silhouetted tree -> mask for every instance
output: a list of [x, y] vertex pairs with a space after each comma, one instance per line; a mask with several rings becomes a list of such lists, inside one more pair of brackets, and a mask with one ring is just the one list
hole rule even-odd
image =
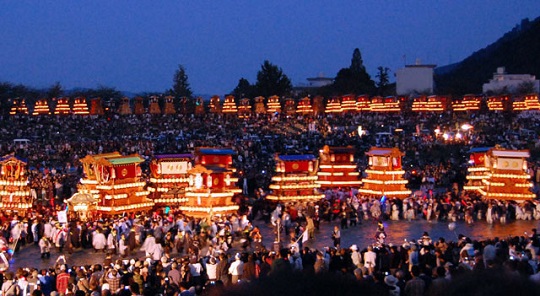
[[341, 94], [354, 93], [359, 94], [363, 93], [372, 94], [375, 92], [375, 84], [368, 73], [366, 72], [360, 52], [357, 47], [353, 52], [353, 56], [351, 60], [351, 65], [347, 68], [343, 68], [338, 72], [333, 85], [334, 92], [337, 94]]
[[268, 97], [274, 95], [282, 96], [290, 93], [292, 89], [292, 85], [290, 79], [283, 73], [282, 69], [266, 60], [265, 60], [261, 68], [258, 72], [257, 77], [257, 81], [255, 85], [255, 95], [260, 96]]
[[173, 79], [173, 86], [171, 91], [174, 96], [179, 97], [186, 97], [191, 98], [193, 94], [188, 81], [188, 76], [183, 65], [179, 65], [178, 68], [175, 73]]
[[389, 72], [390, 68], [386, 67], [379, 66], [377, 69], [378, 71], [376, 75], [376, 76], [378, 80], [376, 83], [378, 94], [382, 96], [386, 96], [390, 94], [388, 94], [389, 76]]
[[530, 94], [536, 92], [534, 84], [532, 81], [527, 81], [520, 83], [515, 89], [515, 94], [518, 95], [525, 95]]
[[254, 86], [250, 84], [248, 80], [244, 78], [240, 78], [237, 85], [235, 88], [232, 92], [233, 95], [237, 98], [244, 98], [242, 97], [252, 98], [257, 95], [254, 92]]
[[46, 95], [48, 99], [57, 98], [61, 97], [63, 95], [64, 91], [60, 83], [61, 82], [55, 82], [48, 90]]

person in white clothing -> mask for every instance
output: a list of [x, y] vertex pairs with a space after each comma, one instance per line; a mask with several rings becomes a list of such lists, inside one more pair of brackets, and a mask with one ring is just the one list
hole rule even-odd
[[355, 244], [350, 247], [350, 248], [352, 252], [351, 255], [352, 263], [358, 268], [360, 268], [362, 266], [361, 261], [362, 260], [361, 255], [358, 251], [358, 248], [356, 244]]
[[242, 276], [243, 274], [243, 266], [244, 264], [239, 253], [238, 252], [235, 256], [235, 261], [232, 262], [228, 270], [231, 275], [233, 284], [237, 284]]
[[374, 269], [376, 264], [376, 258], [377, 254], [373, 251], [373, 247], [372, 246], [368, 246], [367, 250], [364, 254], [364, 267], [365, 265], [368, 269], [370, 275], [373, 274]]
[[92, 240], [92, 244], [96, 252], [101, 251], [105, 251], [106, 244], [106, 240], [105, 236], [101, 231], [100, 229], [96, 229], [96, 230], [93, 234]]

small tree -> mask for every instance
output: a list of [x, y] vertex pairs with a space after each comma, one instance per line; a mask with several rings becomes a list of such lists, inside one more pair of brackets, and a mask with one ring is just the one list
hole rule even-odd
[[62, 96], [64, 92], [64, 91], [60, 83], [61, 82], [57, 82], [54, 84], [48, 89], [47, 94], [47, 98], [49, 99], [58, 98]]
[[380, 66], [376, 69], [378, 70], [376, 77], [378, 80], [376, 83], [379, 95], [384, 96], [388, 95], [387, 91], [389, 82], [389, 68]]
[[174, 75], [173, 80], [172, 94], [178, 97], [186, 97], [191, 98], [193, 94], [188, 81], [188, 77], [184, 67], [183, 65], [179, 65]]

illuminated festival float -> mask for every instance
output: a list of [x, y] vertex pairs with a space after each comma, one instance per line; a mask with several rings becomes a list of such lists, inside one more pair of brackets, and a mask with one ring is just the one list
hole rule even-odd
[[266, 113], [266, 108], [264, 102], [264, 97], [260, 96], [259, 96], [254, 99], [255, 103], [255, 112], [257, 115], [261, 115]]
[[233, 196], [242, 191], [235, 186], [239, 179], [234, 176], [236, 171], [232, 164], [232, 157], [236, 154], [231, 148], [219, 148], [197, 147], [194, 152], [195, 158], [195, 164], [191, 169], [187, 171], [188, 179], [188, 185], [185, 190], [185, 195], [189, 200], [185, 203], [178, 207], [185, 215], [200, 218], [208, 218], [218, 215], [224, 215], [236, 213], [240, 207], [233, 202]]
[[73, 114], [80, 115], [89, 115], [88, 105], [85, 97], [78, 97], [74, 99], [73, 108]]
[[176, 112], [174, 105], [174, 97], [172, 96], [166, 96], [165, 99], [164, 109], [163, 113], [168, 115], [175, 114]]
[[392, 97], [373, 97], [371, 101], [370, 108], [371, 112], [400, 112], [401, 110], [400, 104], [399, 100], [395, 97], [390, 96]]
[[521, 201], [534, 199], [537, 196], [531, 192], [532, 183], [530, 180], [531, 176], [527, 172], [527, 159], [530, 155], [529, 150], [505, 150], [497, 147], [490, 150], [486, 153], [485, 164], [489, 170], [488, 177], [483, 180], [484, 187], [479, 190], [483, 197], [488, 199], [507, 200]]
[[357, 108], [356, 101], [354, 95], [343, 95], [341, 99], [341, 108], [342, 112], [347, 113], [354, 113], [358, 110]]
[[40, 99], [35, 103], [34, 108], [32, 115], [48, 115], [51, 113], [50, 110], [49, 106], [48, 101], [47, 99]]
[[26, 105], [26, 100], [24, 99], [14, 99], [13, 102], [12, 106], [10, 110], [10, 115], [28, 115], [28, 109]]
[[238, 113], [238, 109], [235, 101], [235, 97], [232, 95], [227, 95], [224, 100], [224, 102], [222, 108], [222, 113], [225, 114], [232, 114], [236, 115]]
[[121, 101], [120, 106], [118, 112], [121, 115], [127, 115], [132, 114], [132, 111], [130, 105], [129, 98], [125, 97], [121, 99]]
[[[240, 100], [240, 104], [238, 108], [238, 117], [241, 118], [249, 118], [252, 112], [250, 102], [251, 101], [247, 98], [243, 98]], [[263, 109], [264, 108], [264, 104], [262, 104]], [[265, 111], [261, 112], [264, 113], [264, 112]]]
[[92, 155], [88, 155], [80, 161], [83, 164], [84, 176], [81, 180], [78, 192], [91, 194], [97, 200], [96, 211], [102, 214], [112, 215], [140, 211], [151, 209], [154, 205], [153, 201], [147, 198], [149, 192], [144, 189], [146, 185], [141, 176], [141, 172], [140, 163], [145, 161], [138, 154], [123, 156], [117, 152], [111, 153]]
[[[276, 113], [281, 113], [281, 105], [279, 96], [272, 96], [268, 98], [267, 107], [267, 112], [272, 114], [278, 112]], [[293, 104], [294, 106], [294, 102], [293, 100]]]
[[104, 111], [103, 107], [102, 100], [101, 98], [93, 98], [91, 101], [91, 105], [90, 114], [93, 115], [104, 115]]
[[371, 111], [371, 103], [368, 95], [361, 95], [357, 97], [356, 104], [356, 110], [360, 112], [367, 112]]
[[65, 97], [63, 97], [58, 99], [54, 113], [56, 115], [67, 115], [71, 114], [71, 110], [69, 102], [69, 98]]
[[482, 96], [472, 95], [465, 95], [462, 100], [457, 100], [452, 102], [452, 109], [454, 112], [459, 111], [476, 111], [480, 110], [480, 105], [482, 100]]
[[316, 96], [313, 100], [313, 114], [316, 116], [320, 115], [325, 113], [324, 100], [325, 99], [321, 96]]
[[284, 114], [291, 116], [295, 115], [296, 113], [296, 104], [294, 99], [290, 98], [286, 98], [285, 100], [284, 111], [283, 109]]
[[3, 210], [18, 212], [20, 215], [33, 206], [33, 201], [31, 197], [28, 179], [26, 172], [26, 162], [12, 155], [6, 155], [0, 159], [0, 208]]
[[166, 154], [164, 155], [155, 155], [150, 164], [150, 170], [151, 174], [148, 189], [150, 196], [156, 205], [162, 206], [175, 205], [186, 202], [185, 190], [189, 183], [188, 171], [192, 168], [193, 154]]
[[342, 111], [341, 107], [341, 103], [338, 97], [332, 97], [328, 102], [325, 111], [325, 113], [341, 113]]
[[304, 97], [299, 101], [297, 106], [296, 111], [297, 114], [308, 115], [313, 114], [313, 109], [311, 103], [311, 99], [308, 97]]
[[386, 148], [372, 147], [366, 154], [368, 157], [369, 168], [365, 171], [367, 174], [367, 178], [362, 179], [363, 187], [359, 189], [359, 192], [365, 195], [374, 196], [378, 198], [385, 196], [388, 198], [396, 197], [397, 198], [404, 198], [410, 195], [411, 191], [406, 188], [408, 181], [402, 177], [405, 173], [402, 167], [402, 157], [404, 154], [397, 148]]
[[221, 101], [220, 97], [217, 95], [215, 95], [211, 97], [209, 105], [209, 112], [212, 113], [216, 114], [220, 114], [222, 110]]
[[433, 95], [435, 96], [431, 96], [425, 97], [425, 96], [414, 98], [412, 106], [412, 112], [442, 112], [446, 111], [446, 104], [447, 106], [446, 98], [441, 96], [437, 96]]
[[538, 99], [538, 95], [536, 94], [529, 94], [524, 97], [515, 99], [512, 106], [513, 111], [527, 111], [540, 110], [540, 103]]
[[467, 169], [467, 175], [466, 179], [468, 180], [466, 185], [464, 185], [464, 190], [472, 191], [479, 193], [482, 188], [484, 188], [484, 180], [488, 178], [490, 170], [486, 165], [486, 154], [493, 147], [477, 147], [469, 150], [470, 157], [469, 161], [469, 165]]
[[271, 201], [282, 202], [307, 201], [314, 201], [323, 198], [325, 194], [319, 194], [318, 189], [322, 186], [317, 183], [317, 159], [312, 155], [277, 155], [275, 158], [275, 174], [272, 178], [272, 182], [269, 187], [272, 191], [266, 198]]
[[202, 97], [197, 97], [195, 100], [195, 114], [198, 115], [204, 115], [205, 113], [204, 101]]
[[509, 103], [510, 101], [508, 96], [492, 96], [487, 99], [487, 106], [489, 111], [505, 111], [510, 109]]
[[134, 109], [133, 113], [136, 115], [141, 115], [145, 114], [145, 112], [144, 101], [142, 97], [136, 97], [134, 100]]
[[359, 173], [354, 158], [355, 149], [351, 146], [347, 147], [330, 147], [326, 145], [320, 150], [318, 178], [317, 183], [320, 184], [322, 189], [330, 188], [359, 187], [362, 183], [359, 177]]
[[160, 115], [161, 113], [161, 109], [159, 105], [159, 100], [157, 96], [151, 96], [150, 98], [149, 109], [149, 113], [153, 115]]

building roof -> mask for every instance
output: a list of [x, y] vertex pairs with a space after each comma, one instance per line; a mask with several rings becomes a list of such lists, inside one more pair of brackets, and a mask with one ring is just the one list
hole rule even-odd
[[434, 64], [413, 64], [409, 65], [405, 65], [406, 68], [434, 68], [437, 66]]
[[140, 157], [136, 156], [132, 156], [130, 157], [126, 157], [116, 158], [106, 159], [113, 165], [120, 165], [137, 163], [145, 162], [143, 161], [145, 160]]
[[284, 161], [307, 161], [314, 160], [316, 159], [314, 155], [308, 154], [304, 155], [282, 155], [278, 156], [279, 160]]
[[397, 148], [388, 148], [372, 147], [367, 153], [366, 151], [366, 155], [371, 156], [393, 156], [393, 155], [397, 156], [401, 156], [404, 154]]
[[166, 159], [178, 159], [189, 158], [193, 158], [193, 155], [189, 153], [184, 153], [186, 154], [169, 154], [155, 155], [154, 158], [157, 159], [161, 160]]
[[504, 157], [521, 157], [526, 158], [530, 157], [530, 154], [528, 150], [492, 150], [492, 152], [491, 152], [493, 156]]
[[351, 147], [329, 147], [329, 151], [332, 153], [338, 154], [347, 153], [353, 153], [355, 152], [355, 148]]
[[196, 151], [201, 154], [208, 155], [235, 155], [236, 153], [235, 151], [230, 148], [198, 148]]
[[20, 162], [26, 163], [27, 161], [25, 159], [15, 156], [11, 154], [0, 157], [0, 163], [6, 162], [12, 160], [16, 160]]
[[486, 152], [493, 148], [494, 147], [473, 147], [475, 148], [471, 148], [468, 152], [469, 153], [479, 153]]

